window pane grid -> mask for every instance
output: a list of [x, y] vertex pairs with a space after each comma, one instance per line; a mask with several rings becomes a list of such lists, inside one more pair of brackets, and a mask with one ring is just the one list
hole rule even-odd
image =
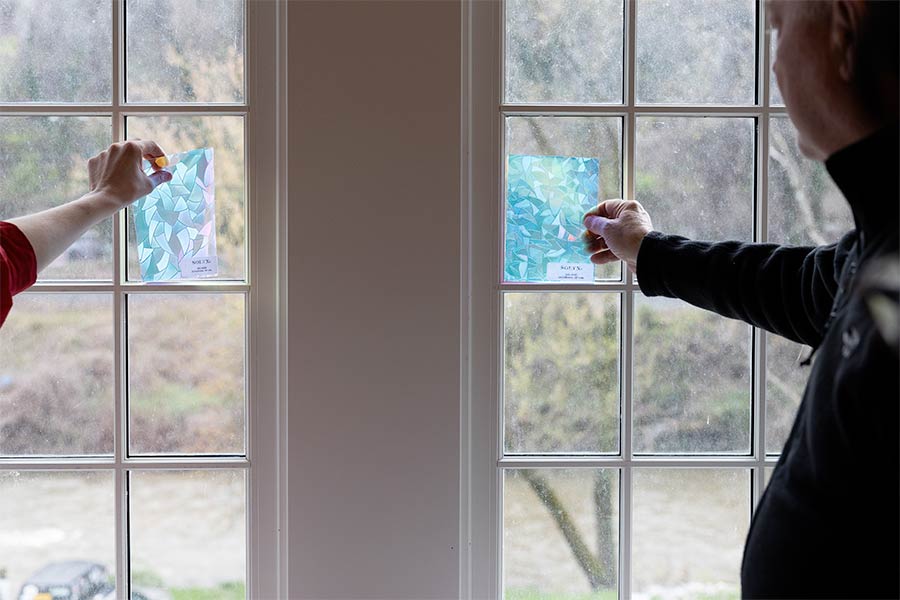
[[[244, 473], [242, 526], [243, 536], [240, 551], [245, 553], [243, 572], [236, 576], [249, 590], [249, 518], [250, 377], [244, 372], [241, 390], [243, 409], [241, 432], [243, 451], [236, 453], [130, 455], [128, 447], [128, 332], [127, 297], [133, 295], [163, 298], [178, 294], [236, 294], [242, 298], [241, 357], [245, 372], [248, 366], [250, 310], [249, 231], [247, 202], [249, 198], [246, 155], [242, 155], [244, 205], [243, 278], [151, 285], [127, 280], [125, 234], [128, 223], [124, 209], [112, 218], [112, 271], [105, 279], [40, 279], [23, 297], [64, 297], [73, 293], [109, 294], [113, 300], [110, 313], [113, 336], [113, 447], [108, 455], [80, 454], [38, 454], [0, 456], [0, 475], [18, 472], [112, 473], [114, 481], [115, 546], [114, 577], [118, 597], [129, 597], [131, 568], [128, 493], [132, 474], [188, 471], [197, 473], [226, 471]], [[243, 2], [241, 102], [167, 102], [161, 103], [127, 102], [125, 98], [125, 0], [109, 0], [112, 28], [111, 86], [109, 101], [0, 102], [0, 116], [19, 117], [104, 117], [110, 119], [110, 142], [125, 140], [126, 117], [151, 116], [240, 117], [246, 123], [250, 107], [246, 87], [248, 2]], [[242, 146], [247, 148], [248, 132], [245, 126], [242, 133]]]
[[[622, 294], [620, 365], [621, 375], [620, 452], [612, 455], [504, 451], [503, 386], [498, 390], [501, 410], [497, 467], [501, 483], [505, 475], [523, 469], [545, 469], [549, 472], [562, 469], [618, 469], [620, 476], [619, 578], [617, 587], [620, 598], [630, 598], [632, 593], [632, 482], [634, 474], [650, 469], [714, 468], [745, 471], [749, 478], [746, 489], [748, 511], [752, 511], [764, 489], [765, 477], [777, 461], [778, 455], [766, 450], [766, 337], [762, 331], [751, 327], [749, 345], [750, 442], [747, 454], [669, 455], [660, 453], [636, 455], [633, 450], [633, 391], [635, 295], [641, 292], [632, 273], [626, 268], [621, 282], [600, 281], [582, 284], [514, 283], [498, 280], [495, 288], [499, 297], [512, 292], [580, 292], [604, 293], [617, 292]], [[752, 195], [748, 196], [751, 212], [747, 241], [764, 242], [768, 240], [768, 206], [769, 118], [788, 116], [784, 105], [770, 105], [770, 35], [765, 25], [764, 2], [756, 2], [753, 104], [734, 105], [682, 104], [636, 104], [635, 99], [635, 78], [636, 0], [625, 0], [625, 33], [623, 89], [625, 104], [526, 102], [508, 102], [504, 95], [499, 106], [499, 148], [500, 172], [505, 173], [506, 147], [505, 121], [511, 117], [614, 116], [623, 118], [622, 145], [622, 185], [625, 198], [635, 198], [635, 138], [637, 119], [649, 116], [753, 118]], [[505, 49], [508, 2], [504, 2], [501, 21], [501, 81], [507, 86]], [[502, 339], [502, 327], [506, 320], [504, 301], [498, 303], [498, 339]], [[505, 589], [503, 554], [501, 550], [498, 590]], [[503, 535], [503, 491], [499, 495], [499, 535]], [[506, 197], [505, 190], [501, 187], [501, 201]], [[502, 205], [499, 223], [504, 223]]]

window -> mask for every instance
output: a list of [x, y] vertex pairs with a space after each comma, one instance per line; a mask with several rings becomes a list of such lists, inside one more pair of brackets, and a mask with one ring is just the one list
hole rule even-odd
[[[463, 501], [468, 502], [464, 538], [473, 548], [462, 570], [471, 597], [539, 598], [738, 598], [742, 547], [749, 521], [792, 422], [808, 371], [799, 365], [800, 346], [674, 300], [642, 296], [635, 276], [618, 264], [589, 269], [574, 281], [558, 275], [561, 267], [541, 264], [526, 277], [515, 278], [520, 261], [552, 261], [544, 249], [531, 255], [520, 238], [543, 234], [562, 247], [575, 243], [562, 210], [546, 219], [517, 195], [524, 156], [597, 161], [597, 200], [632, 197], [645, 204], [657, 229], [698, 239], [828, 244], [853, 227], [849, 211], [821, 165], [803, 159], [796, 148], [795, 134], [769, 72], [774, 43], [765, 25], [764, 3], [751, 0], [506, 0], [490, 7], [474, 2], [464, 14], [469, 70], [463, 84], [470, 100], [463, 125], [471, 153], [465, 167], [470, 191], [464, 207], [471, 291], [466, 320], [470, 395], [463, 414], [470, 455]], [[546, 173], [534, 176], [539, 185], [547, 184]]]
[[0, 219], [30, 213], [73, 200], [87, 190], [86, 160], [115, 141], [131, 138], [156, 139], [169, 154], [209, 146], [215, 150], [217, 277], [147, 284], [140, 279], [131, 207], [93, 228], [43, 272], [35, 286], [19, 296], [0, 337], [0, 588], [27, 599], [50, 584], [72, 598], [235, 598], [274, 596], [275, 566], [262, 565], [256, 558], [276, 545], [274, 465], [276, 449], [269, 443], [275, 431], [277, 337], [275, 333], [276, 261], [275, 238], [276, 209], [275, 60], [278, 50], [278, 6], [237, 0], [0, 0]]

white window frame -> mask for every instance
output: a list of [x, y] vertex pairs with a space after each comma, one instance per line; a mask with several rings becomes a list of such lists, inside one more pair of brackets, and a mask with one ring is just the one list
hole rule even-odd
[[[624, 198], [634, 198], [634, 145], [636, 116], [719, 116], [755, 118], [753, 242], [767, 241], [769, 118], [786, 116], [785, 106], [770, 106], [770, 39], [763, 0], [757, 0], [757, 102], [745, 105], [717, 105], [635, 104], [635, 30], [636, 0], [624, 0], [624, 67], [622, 104], [504, 104], [504, 0], [463, 0], [462, 20], [461, 211], [461, 384], [460, 589], [461, 598], [498, 598], [502, 595], [503, 470], [529, 468], [614, 468], [620, 470], [618, 576], [619, 598], [630, 598], [632, 581], [632, 473], [635, 468], [742, 468], [751, 470], [750, 503], [752, 513], [764, 488], [765, 469], [775, 466], [779, 454], [766, 452], [766, 333], [752, 327], [751, 450], [747, 456], [635, 456], [632, 450], [632, 391], [634, 294], [640, 290], [631, 272], [625, 269], [622, 281], [590, 284], [537, 284], [501, 283], [503, 251], [505, 116], [614, 116], [623, 119], [622, 173]], [[622, 294], [621, 325], [621, 393], [620, 454], [610, 456], [504, 456], [502, 432], [503, 292], [512, 291], [563, 291], [615, 292]]]
[[[124, 0], [109, 0], [112, 13], [112, 101], [108, 103], [45, 103], [0, 104], [0, 116], [102, 116], [112, 118], [112, 141], [123, 140], [126, 115], [235, 115], [244, 117], [246, 252], [244, 281], [208, 281], [150, 286], [126, 280], [125, 246], [126, 216], [122, 210], [113, 218], [113, 254], [116, 263], [111, 281], [38, 281], [30, 291], [43, 293], [92, 292], [113, 294], [115, 382], [114, 455], [102, 457], [0, 457], [0, 471], [103, 471], [115, 474], [116, 591], [119, 599], [129, 598], [128, 557], [127, 473], [131, 469], [150, 471], [190, 469], [240, 469], [246, 471], [246, 592], [248, 598], [287, 598], [287, 444], [286, 309], [287, 303], [286, 222], [286, 133], [287, 2], [245, 1], [245, 102], [228, 104], [173, 103], [169, 104], [126, 103], [124, 95]], [[128, 292], [147, 294], [202, 293], [236, 293], [245, 296], [245, 456], [175, 457], [128, 457], [126, 445], [127, 419], [126, 337], [125, 308]]]

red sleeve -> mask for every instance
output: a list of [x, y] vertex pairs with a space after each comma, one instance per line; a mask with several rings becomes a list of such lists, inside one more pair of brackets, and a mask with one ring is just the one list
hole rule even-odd
[[0, 222], [0, 325], [1, 327], [12, 306], [12, 296], [28, 288], [35, 282], [37, 274], [36, 258], [32, 246], [24, 234], [15, 225], [5, 222]]

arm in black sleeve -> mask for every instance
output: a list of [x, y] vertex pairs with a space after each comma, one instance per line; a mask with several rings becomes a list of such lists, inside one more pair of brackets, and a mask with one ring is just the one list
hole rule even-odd
[[849, 248], [856, 239], [852, 231], [835, 244], [818, 247], [798, 247], [732, 242], [711, 243], [694, 241], [678, 236], [652, 232], [642, 240], [636, 263], [639, 285], [644, 295], [674, 297], [730, 318], [739, 319], [798, 342], [816, 347], [821, 340], [838, 286], [838, 278]]

